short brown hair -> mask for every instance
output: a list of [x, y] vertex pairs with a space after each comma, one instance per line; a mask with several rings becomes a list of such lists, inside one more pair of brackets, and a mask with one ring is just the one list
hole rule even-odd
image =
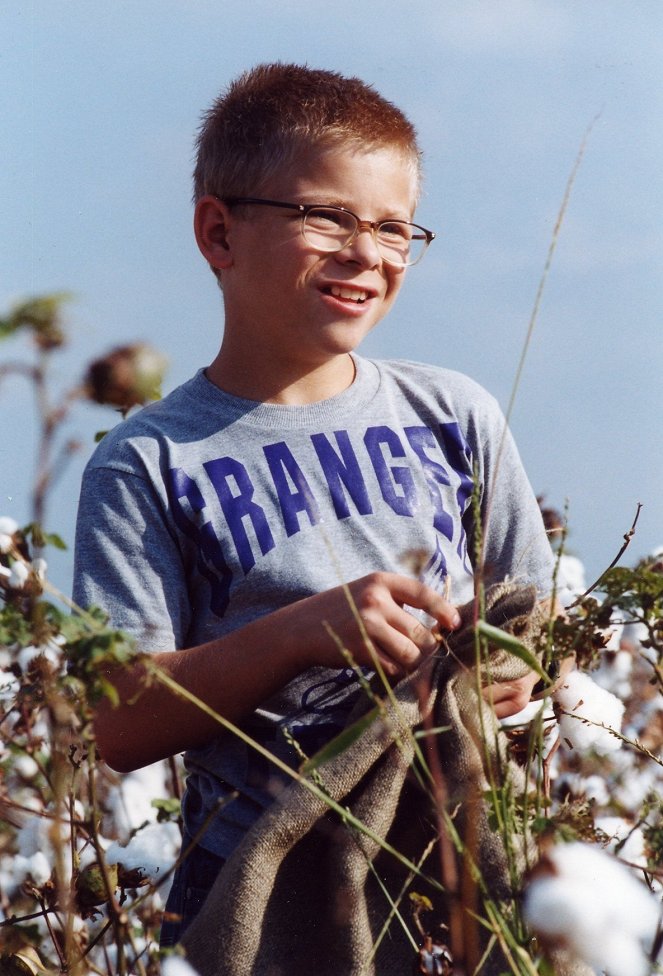
[[197, 141], [197, 155], [194, 176], [194, 202], [209, 192], [224, 197], [255, 195], [271, 176], [294, 161], [297, 155], [314, 145], [331, 147], [341, 144], [367, 151], [377, 148], [393, 148], [403, 153], [405, 164], [411, 166], [418, 185], [420, 174], [420, 154], [414, 127], [401, 111], [369, 85], [357, 78], [326, 70], [312, 69], [304, 65], [275, 63], [258, 65], [235, 80], [204, 115]]

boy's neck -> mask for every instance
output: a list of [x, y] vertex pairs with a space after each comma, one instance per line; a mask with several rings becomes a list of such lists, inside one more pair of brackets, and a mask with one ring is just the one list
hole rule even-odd
[[245, 362], [236, 363], [231, 356], [224, 355], [223, 348], [205, 372], [208, 379], [224, 392], [247, 400], [286, 405], [304, 405], [328, 399], [342, 392], [350, 386], [354, 380], [356, 371], [354, 361], [349, 353], [344, 353], [322, 363], [306, 367], [288, 362], [282, 364], [272, 361], [263, 368], [257, 357], [248, 368]]

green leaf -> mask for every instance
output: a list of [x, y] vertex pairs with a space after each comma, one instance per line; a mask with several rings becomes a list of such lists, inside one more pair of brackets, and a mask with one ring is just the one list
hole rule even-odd
[[115, 686], [111, 682], [104, 679], [99, 680], [99, 687], [104, 697], [105, 697], [110, 701], [112, 708], [117, 708], [120, 704], [120, 700], [118, 692]]
[[96, 432], [94, 436], [94, 443], [98, 443], [105, 437], [108, 432], [108, 430], [101, 430], [97, 432]]
[[151, 806], [158, 810], [157, 819], [159, 823], [167, 822], [178, 818], [181, 811], [181, 804], [179, 798], [175, 797], [171, 797], [163, 799], [151, 799]]
[[364, 732], [378, 716], [378, 709], [374, 708], [352, 724], [347, 727], [301, 766], [301, 775], [308, 775], [325, 763], [346, 751]]
[[26, 539], [31, 539], [32, 543], [35, 547], [40, 548], [50, 545], [60, 550], [66, 550], [67, 546], [60, 535], [56, 533], [46, 533], [40, 524], [36, 522], [29, 523], [21, 530]]
[[12, 335], [17, 331], [18, 325], [10, 320], [0, 320], [0, 339], [6, 338]]
[[67, 551], [67, 546], [61, 536], [56, 533], [47, 533], [43, 536], [47, 545], [50, 545], [59, 550], [63, 551]]
[[485, 621], [479, 620], [477, 624], [477, 629], [480, 634], [494, 644], [526, 663], [531, 670], [535, 672], [547, 683], [551, 683], [549, 677], [534, 654], [511, 634], [489, 624]]

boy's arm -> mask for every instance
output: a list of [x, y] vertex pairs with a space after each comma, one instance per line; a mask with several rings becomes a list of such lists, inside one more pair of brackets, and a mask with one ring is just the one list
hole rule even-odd
[[[346, 664], [337, 643], [349, 650], [358, 664], [372, 666], [375, 652], [389, 678], [398, 678], [416, 667], [424, 654], [434, 651], [438, 642], [430, 630], [403, 608], [403, 604], [422, 610], [435, 619], [441, 629], [450, 630], [460, 623], [456, 609], [434, 590], [415, 580], [392, 573], [377, 573], [293, 603], [219, 639], [193, 648], [153, 654], [152, 659], [173, 679], [228, 720], [237, 723], [304, 670], [314, 666], [342, 667]], [[190, 748], [203, 746], [221, 731], [219, 723], [157, 682], [145, 683], [145, 667], [138, 665], [109, 675], [119, 691], [120, 706], [102, 703], [97, 710], [95, 729], [100, 752], [108, 765], [125, 772]]]

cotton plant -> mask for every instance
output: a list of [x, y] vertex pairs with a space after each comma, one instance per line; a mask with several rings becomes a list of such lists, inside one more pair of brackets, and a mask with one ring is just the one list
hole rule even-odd
[[547, 950], [564, 949], [594, 968], [597, 973], [605, 973], [611, 976], [650, 976], [656, 961], [651, 958], [661, 923], [661, 902], [616, 858], [592, 845], [575, 842], [556, 845], [546, 852], [525, 892], [524, 901], [524, 916], [531, 930], [535, 932]]
[[[21, 530], [10, 518], [0, 517], [0, 834], [0, 972], [5, 970], [5, 952], [11, 950], [16, 967], [39, 965], [39, 972], [60, 972], [66, 958], [79, 974], [87, 944], [99, 940], [89, 957], [98, 972], [144, 975], [147, 958], [159, 952], [155, 938], [165, 900], [148, 879], [167, 879], [176, 855], [178, 829], [175, 823], [156, 824], [151, 846], [142, 838], [145, 867], [122, 875], [105, 854], [118, 838], [128, 839], [142, 821], [155, 820], [159, 812], [150, 801], [168, 797], [164, 772], [127, 777], [124, 823], [115, 824], [113, 814], [120, 811], [113, 780], [97, 769], [91, 730], [91, 709], [83, 686], [88, 676], [92, 690], [110, 655], [130, 653], [122, 637], [108, 633], [101, 617], [73, 618], [45, 601], [42, 593], [49, 585], [45, 559], [33, 557], [34, 529]], [[103, 919], [102, 930], [94, 934], [94, 919]], [[100, 833], [102, 818], [110, 836]]]

